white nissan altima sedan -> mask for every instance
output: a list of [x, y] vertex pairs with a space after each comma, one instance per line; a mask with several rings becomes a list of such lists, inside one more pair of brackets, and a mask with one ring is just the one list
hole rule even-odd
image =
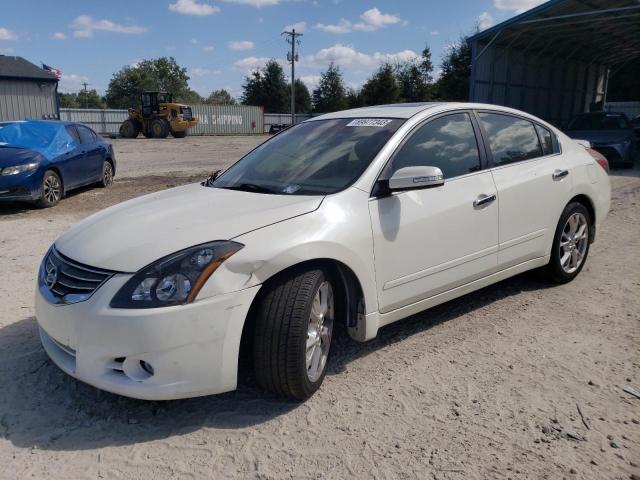
[[374, 338], [381, 326], [533, 268], [542, 268], [553, 282], [569, 282], [581, 272], [596, 234], [610, 207], [610, 186], [605, 161], [542, 120], [520, 111], [491, 105], [455, 103], [380, 106], [333, 113], [309, 120], [277, 134], [209, 181], [154, 193], [119, 204], [88, 217], [56, 240], [41, 263], [36, 294], [36, 309], [42, 343], [51, 359], [68, 374], [104, 390], [141, 399], [171, 399], [227, 392], [236, 388], [241, 346], [251, 360], [259, 385], [287, 398], [306, 399], [320, 387], [325, 374], [335, 324], [342, 323], [351, 337], [361, 342]]

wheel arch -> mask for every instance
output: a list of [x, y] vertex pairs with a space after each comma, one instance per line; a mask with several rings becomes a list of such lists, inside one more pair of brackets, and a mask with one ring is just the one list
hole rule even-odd
[[589, 213], [590, 219], [590, 243], [593, 243], [595, 239], [596, 212], [594, 203], [588, 195], [581, 193], [571, 198], [568, 204], [575, 202], [582, 204], [586, 208]]
[[[357, 327], [360, 306], [364, 299], [363, 289], [360, 281], [353, 269], [341, 261], [331, 258], [317, 258], [302, 261], [284, 268], [274, 273], [262, 283], [260, 288], [253, 300], [246, 317], [243, 327], [240, 343], [239, 366], [238, 370], [239, 376], [247, 375], [252, 364], [252, 347], [251, 340], [253, 336], [257, 309], [268, 286], [288, 275], [298, 272], [314, 269], [321, 269], [330, 275], [332, 280], [339, 283], [338, 312], [337, 318], [342, 318], [342, 325], [349, 331]], [[364, 313], [364, 302], [362, 304]]]

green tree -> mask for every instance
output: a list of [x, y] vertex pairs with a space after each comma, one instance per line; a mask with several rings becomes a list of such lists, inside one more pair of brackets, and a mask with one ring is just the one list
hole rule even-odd
[[172, 93], [176, 100], [181, 101], [194, 98], [194, 92], [188, 88], [188, 77], [186, 68], [180, 67], [173, 57], [162, 57], [157, 59], [145, 60], [133, 66], [126, 66], [113, 75], [107, 89], [105, 98], [107, 105], [111, 108], [125, 108], [138, 105], [140, 94], [146, 90], [164, 90]]
[[347, 108], [348, 103], [342, 74], [338, 66], [336, 66], [332, 61], [325, 72], [321, 74], [321, 78], [317, 87], [313, 92], [313, 108], [315, 112], [325, 113], [342, 110]]
[[400, 95], [401, 91], [396, 78], [394, 66], [385, 62], [363, 86], [361, 92], [363, 103], [365, 105], [376, 105], [396, 103], [400, 100]]
[[243, 93], [241, 99], [243, 104], [263, 106], [266, 113], [280, 113], [289, 111], [290, 88], [286, 81], [282, 67], [274, 60], [270, 60], [263, 69], [257, 69], [247, 76], [243, 85]]
[[396, 66], [396, 76], [400, 91], [400, 101], [405, 102], [421, 102], [431, 100], [432, 94], [432, 87], [426, 80], [419, 65], [415, 62], [409, 62]]
[[79, 108], [89, 108], [100, 109], [105, 108], [105, 103], [103, 98], [99, 95], [95, 89], [85, 91], [81, 89], [77, 94], [77, 101]]
[[59, 95], [59, 104], [61, 108], [78, 108], [79, 106], [77, 99], [77, 93], [67, 93], [59, 92], [58, 97]]
[[237, 103], [236, 101], [227, 90], [223, 89], [214, 90], [204, 102], [208, 104], [219, 105], [234, 105]]
[[462, 37], [458, 42], [452, 45], [445, 51], [442, 61], [442, 72], [437, 84], [437, 95], [439, 99], [451, 101], [467, 101], [469, 96], [469, 86], [471, 71], [471, 49], [466, 37]]
[[[310, 113], [312, 109], [311, 95], [307, 87], [303, 81], [299, 79], [295, 79], [295, 109], [296, 113]], [[289, 100], [290, 98], [290, 92], [289, 94]]]
[[347, 108], [351, 109], [354, 108], [358, 108], [364, 106], [362, 96], [360, 91], [350, 87], [347, 91], [346, 96]]

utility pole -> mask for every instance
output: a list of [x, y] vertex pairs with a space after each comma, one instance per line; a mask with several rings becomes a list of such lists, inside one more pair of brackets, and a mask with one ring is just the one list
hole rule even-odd
[[291, 52], [287, 53], [287, 59], [291, 64], [291, 125], [295, 125], [295, 62], [298, 61], [298, 56], [295, 51], [296, 42], [297, 43], [301, 42], [295, 38], [300, 37], [304, 35], [301, 33], [297, 33], [294, 28], [290, 31], [286, 31], [281, 34], [287, 36], [287, 41], [291, 46]]
[[85, 98], [85, 109], [88, 109], [88, 103], [87, 86], [89, 85], [86, 81], [82, 83], [82, 84], [84, 88]]

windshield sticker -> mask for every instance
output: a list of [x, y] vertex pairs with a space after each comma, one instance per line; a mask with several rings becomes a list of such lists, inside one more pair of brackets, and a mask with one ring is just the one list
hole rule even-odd
[[375, 127], [379, 128], [384, 127], [389, 124], [393, 120], [389, 119], [375, 119], [368, 118], [370, 119], [355, 119], [345, 125], [348, 127]]
[[298, 185], [289, 185], [283, 189], [282, 192], [286, 194], [292, 194], [299, 190], [301, 187]]

